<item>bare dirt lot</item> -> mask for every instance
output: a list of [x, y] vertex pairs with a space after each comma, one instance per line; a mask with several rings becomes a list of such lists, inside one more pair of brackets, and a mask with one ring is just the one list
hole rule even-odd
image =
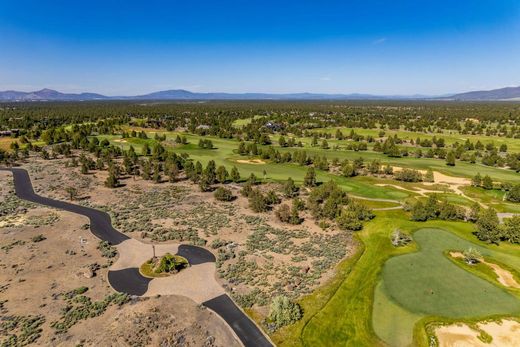
[[238, 346], [231, 331], [219, 317], [188, 299], [176, 296], [145, 299], [131, 299], [116, 295], [106, 281], [107, 266], [112, 259], [105, 258], [97, 248], [99, 242], [84, 225], [89, 221], [84, 217], [27, 203], [15, 197], [10, 173], [0, 171], [0, 255], [0, 345], [22, 345], [32, 342], [42, 346], [99, 345], [105, 346], [168, 345], [205, 346]]

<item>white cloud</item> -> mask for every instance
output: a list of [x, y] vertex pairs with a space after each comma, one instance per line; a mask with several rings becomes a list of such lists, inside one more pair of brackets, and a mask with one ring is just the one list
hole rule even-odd
[[377, 39], [372, 42], [372, 44], [376, 45], [381, 44], [385, 42], [386, 42], [387, 38], [386, 37], [382, 37], [382, 38]]

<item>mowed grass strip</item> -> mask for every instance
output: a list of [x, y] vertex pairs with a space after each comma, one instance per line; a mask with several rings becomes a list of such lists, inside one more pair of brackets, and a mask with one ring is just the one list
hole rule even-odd
[[382, 283], [379, 283], [376, 288], [374, 296], [374, 302], [372, 320], [375, 333], [391, 347], [406, 347], [413, 345], [413, 329], [416, 323], [425, 316], [419, 314], [411, 313], [389, 298], [384, 291]]
[[[210, 160], [214, 160], [217, 166], [224, 165], [229, 171], [234, 165], [238, 168], [242, 177], [246, 179], [252, 172], [260, 179], [264, 179], [264, 171], [266, 172], [265, 179], [269, 181], [284, 181], [291, 177], [297, 183], [301, 184], [309, 167], [293, 164], [278, 164], [267, 161], [263, 164], [244, 163], [249, 157], [240, 156], [234, 152], [238, 146], [238, 141], [207, 136], [206, 137], [190, 134], [170, 132], [157, 132], [161, 135], [165, 134], [168, 140], [173, 141], [178, 134], [186, 137], [189, 143], [185, 145], [177, 145], [173, 146], [165, 145], [167, 149], [177, 153], [187, 153], [193, 161], [199, 161], [205, 166]], [[334, 180], [346, 191], [352, 194], [370, 198], [400, 200], [410, 196], [409, 193], [390, 187], [382, 187], [374, 186], [372, 178], [360, 177], [348, 178], [323, 171], [317, 170], [317, 180], [323, 182]], [[103, 135], [97, 136], [99, 140], [107, 139], [112, 144], [128, 151], [131, 145], [140, 155], [145, 142], [151, 147], [154, 143], [153, 137], [156, 132], [148, 132], [149, 139], [143, 139], [135, 138], [123, 139], [118, 135]], [[215, 149], [202, 149], [197, 146], [198, 142], [201, 138], [210, 139], [214, 145]]]
[[454, 318], [469, 318], [477, 316], [487, 316], [499, 314], [515, 314], [520, 312], [520, 300], [505, 290], [468, 272], [457, 266], [442, 253], [449, 249], [464, 250], [470, 247], [479, 247], [474, 244], [459, 238], [445, 230], [427, 228], [415, 232], [414, 237], [420, 248], [418, 252], [395, 257], [387, 261], [383, 269], [383, 285], [385, 292], [390, 298], [409, 311], [417, 314], [432, 315]]
[[[306, 346], [373, 346], [384, 345], [374, 332], [372, 325], [372, 311], [375, 289], [383, 263], [393, 254], [398, 254], [414, 249], [409, 247], [396, 249], [391, 245], [389, 237], [394, 228], [403, 227], [412, 222], [407, 222], [402, 211], [382, 211], [376, 213], [377, 217], [365, 225], [365, 229], [355, 235], [363, 244], [362, 252], [352, 268], [344, 277], [342, 282], [334, 291], [324, 306], [310, 318], [300, 333], [300, 344]], [[286, 345], [285, 341], [280, 345]]]

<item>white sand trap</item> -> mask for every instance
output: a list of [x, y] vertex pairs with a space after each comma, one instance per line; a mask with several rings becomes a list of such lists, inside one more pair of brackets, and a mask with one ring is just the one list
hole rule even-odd
[[470, 179], [461, 177], [458, 177], [445, 175], [437, 171], [433, 171], [434, 177], [434, 182], [437, 183], [444, 183], [450, 185], [467, 185], [471, 184], [471, 183]]
[[266, 162], [260, 159], [248, 159], [250, 160], [238, 159], [240, 160], [236, 160], [236, 162], [246, 164], [266, 164]]
[[497, 280], [503, 285], [509, 287], [516, 288], [520, 288], [520, 285], [515, 279], [511, 272], [508, 271], [499, 266], [499, 265], [487, 262], [486, 262], [482, 260], [482, 262], [492, 268], [495, 273], [496, 273], [498, 277]]
[[[496, 264], [487, 262], [483, 259], [478, 260], [488, 266], [496, 273], [498, 282], [507, 287], [516, 288], [520, 288], [520, 284], [516, 281], [512, 273]], [[463, 253], [459, 252], [450, 252], [450, 256], [457, 258], [462, 258], [464, 257]]]
[[124, 143], [125, 143], [128, 141], [124, 139], [114, 139], [113, 142]]
[[[421, 182], [425, 185], [445, 184], [455, 193], [471, 201], [475, 202], [479, 204], [483, 207], [487, 208], [486, 205], [464, 194], [464, 192], [459, 187], [469, 185], [471, 184], [471, 180], [467, 178], [450, 176], [441, 173], [437, 171], [433, 171], [434, 182]], [[400, 171], [404, 168], [400, 167], [393, 167], [394, 171]], [[428, 171], [425, 170], [416, 170], [424, 174]]]
[[384, 186], [393, 187], [393, 188], [414, 193], [416, 193], [422, 196], [426, 196], [426, 193], [444, 193], [444, 191], [433, 190], [423, 189], [425, 188], [414, 187], [414, 189], [409, 189], [401, 186], [390, 184], [375, 184], [375, 186], [379, 186], [384, 187]]
[[[464, 185], [468, 185], [472, 183], [469, 179], [461, 177], [449, 176], [441, 173], [437, 171], [433, 171], [434, 178], [434, 182], [433, 183], [429, 182], [424, 182], [424, 184], [434, 184], [441, 183], [449, 185], [459, 185], [457, 186]], [[403, 170], [403, 168], [401, 167], [394, 166], [393, 169], [394, 172], [398, 172]], [[427, 170], [415, 170], [418, 171], [422, 174], [426, 174]]]
[[457, 324], [436, 328], [436, 335], [438, 339], [440, 347], [507, 347], [520, 346], [520, 323], [513, 320], [504, 320], [499, 323], [493, 322], [478, 324], [478, 327], [483, 330], [492, 337], [492, 342], [488, 344], [478, 340], [479, 332], [464, 324]]

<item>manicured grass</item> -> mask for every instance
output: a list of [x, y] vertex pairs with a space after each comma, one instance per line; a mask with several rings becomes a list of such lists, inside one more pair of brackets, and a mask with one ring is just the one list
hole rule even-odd
[[483, 254], [489, 254], [493, 252], [459, 238], [445, 230], [424, 228], [414, 233], [414, 238], [420, 248], [419, 252], [395, 257], [387, 261], [383, 269], [382, 275], [385, 292], [390, 298], [409, 311], [418, 314], [443, 316], [455, 318], [462, 318], [476, 316], [485, 316], [497, 314], [512, 314], [520, 312], [520, 301], [506, 291], [460, 268], [444, 256], [443, 252], [449, 249], [463, 250], [472, 247], [480, 248]]
[[[391, 245], [389, 238], [392, 231], [397, 227], [409, 234], [418, 229], [431, 228], [449, 230], [461, 238], [458, 238], [446, 231], [446, 233], [463, 245], [471, 244], [481, 248], [481, 252], [515, 268], [519, 265], [520, 260], [518, 246], [503, 244], [499, 246], [488, 246], [478, 241], [472, 233], [474, 226], [469, 223], [440, 221], [416, 222], [409, 221], [407, 215], [401, 211], [378, 211], [375, 219], [367, 223], [364, 230], [355, 234], [362, 246], [354, 256], [338, 266], [336, 275], [332, 281], [300, 301], [305, 313], [303, 320], [274, 334], [273, 339], [279, 346], [371, 346], [382, 345], [381, 337], [387, 343], [394, 346], [403, 346], [402, 342], [409, 343], [414, 329], [414, 323], [424, 315], [410, 312], [399, 305], [396, 299], [385, 300], [384, 296], [379, 295], [376, 286], [380, 281], [382, 268], [386, 261], [393, 256], [417, 251], [415, 242], [405, 247], [395, 248]], [[382, 315], [389, 312], [394, 315], [391, 319], [395, 323], [389, 324], [387, 316]], [[501, 290], [489, 284], [495, 290]], [[509, 296], [509, 300], [517, 300]], [[471, 243], [464, 239], [470, 239]]]
[[[498, 148], [501, 144], [505, 144], [508, 146], [508, 150], [512, 152], [520, 152], [520, 139], [516, 139], [494, 136], [470, 135], [459, 134], [458, 132], [445, 130], [442, 134], [432, 133], [428, 134], [419, 132], [413, 132], [407, 131], [402, 128], [398, 130], [385, 130], [385, 136], [393, 136], [396, 134], [403, 139], [409, 140], [413, 139], [415, 141], [417, 137], [424, 139], [431, 139], [435, 136], [444, 138], [446, 145], [450, 145], [456, 142], [463, 143], [468, 139], [475, 144], [478, 140], [485, 145], [492, 142]], [[378, 137], [379, 129], [372, 129], [354, 128], [353, 130], [358, 134], [367, 136], [370, 135], [377, 139]], [[327, 132], [334, 135], [337, 129], [340, 129], [344, 135], [348, 135], [353, 128], [337, 127], [333, 128], [317, 129], [313, 131], [320, 132]]]
[[468, 207], [473, 206], [474, 202], [462, 196], [458, 195], [454, 193], [437, 193], [438, 198], [444, 198], [449, 202], [454, 204]]
[[388, 297], [382, 287], [382, 283], [379, 283], [376, 287], [374, 295], [374, 304], [373, 308], [372, 321], [375, 333], [383, 340], [391, 346], [406, 347], [412, 345], [413, 339], [413, 329], [410, 329], [424, 316], [412, 313], [403, 308]]
[[402, 205], [390, 202], [379, 201], [363, 200], [358, 200], [366, 206], [372, 209], [391, 208], [398, 206], [400, 206]]
[[[195, 161], [199, 161], [205, 166], [210, 160], [214, 160], [217, 166], [224, 165], [230, 170], [234, 165], [238, 168], [242, 177], [246, 178], [253, 172], [258, 178], [263, 179], [263, 172], [266, 171], [266, 181], [284, 181], [291, 176], [297, 183], [301, 184], [308, 168], [294, 164], [278, 164], [267, 162], [262, 165], [238, 162], [249, 158], [234, 153], [238, 145], [237, 140], [222, 139], [214, 137], [204, 137], [212, 140], [215, 149], [202, 149], [197, 146], [198, 142], [201, 137], [196, 135], [181, 133], [187, 137], [189, 143], [185, 145], [168, 146], [168, 149], [177, 153], [187, 153]], [[333, 179], [346, 191], [352, 194], [371, 198], [390, 199], [399, 200], [408, 197], [409, 193], [389, 187], [378, 187], [373, 185], [374, 180], [367, 177], [346, 178], [327, 172], [317, 170], [317, 179], [323, 183]], [[97, 137], [101, 140], [106, 138], [113, 144], [127, 150], [132, 145], [137, 153], [141, 153], [142, 147], [146, 141], [151, 146], [155, 140], [151, 139], [146, 140], [133, 138], [121, 142], [121, 137], [117, 135], [103, 135]], [[168, 140], [174, 140], [178, 133], [172, 132], [159, 132], [166, 135]], [[153, 138], [154, 132], [149, 132], [148, 136]]]
[[261, 115], [257, 115], [252, 118], [238, 119], [234, 121], [232, 125], [235, 127], [242, 127], [247, 125], [251, 123], [253, 119], [265, 118], [264, 117], [266, 116]]
[[516, 203], [510, 202], [504, 200], [505, 192], [501, 190], [496, 189], [488, 190], [481, 188], [474, 187], [470, 186], [462, 187], [462, 191], [469, 197], [471, 197], [489, 206], [495, 208], [499, 212], [520, 213], [520, 203]]
[[153, 264], [148, 261], [141, 265], [139, 269], [139, 271], [144, 277], [153, 278], [167, 277], [171, 275], [170, 274], [164, 273], [157, 273], [153, 271]]
[[494, 189], [488, 190], [481, 188], [471, 186], [467, 186], [460, 189], [468, 196], [477, 199], [482, 202], [487, 204], [497, 200], [502, 201], [505, 194], [505, 192], [501, 190]]

